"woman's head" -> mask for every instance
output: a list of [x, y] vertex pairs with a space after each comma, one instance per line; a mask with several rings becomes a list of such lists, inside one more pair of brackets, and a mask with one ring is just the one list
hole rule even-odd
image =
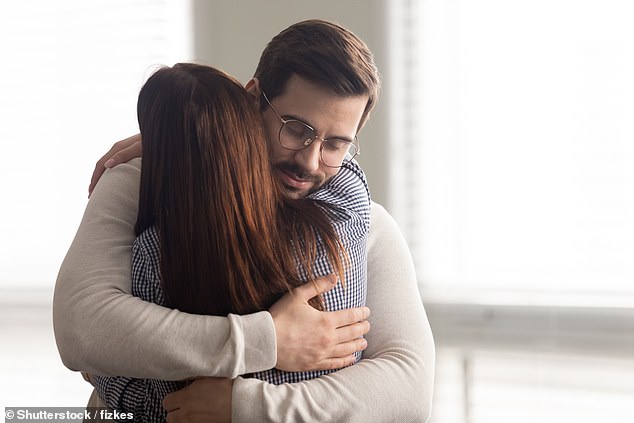
[[[150, 77], [140, 92], [137, 111], [143, 147], [139, 211], [136, 228], [137, 235], [154, 224], [158, 229], [161, 253], [161, 277], [169, 305], [189, 312], [211, 314], [254, 311], [268, 306], [274, 298], [298, 282], [293, 249], [301, 244], [316, 245], [315, 230], [329, 245], [335, 262], [338, 256], [336, 237], [322, 213], [308, 203], [285, 200], [272, 174], [261, 116], [253, 99], [239, 83], [221, 71], [197, 64], [178, 64], [160, 69]], [[285, 224], [289, 217], [296, 221], [294, 225]]]
[[[139, 94], [137, 113], [143, 144], [143, 158], [153, 162], [154, 183], [160, 182], [164, 185], [179, 185], [178, 190], [158, 190], [159, 194], [189, 195], [190, 200], [207, 198], [200, 196], [205, 193], [215, 199], [236, 197], [235, 207], [239, 207], [244, 195], [261, 195], [270, 197], [273, 189], [268, 182], [270, 171], [267, 146], [264, 138], [260, 114], [256, 110], [252, 99], [238, 82], [223, 72], [210, 67], [184, 63], [160, 69], [149, 78]], [[179, 198], [155, 198], [156, 206], [169, 202]], [[253, 190], [263, 179], [267, 183], [264, 192]]]
[[[253, 273], [254, 248], [273, 249], [268, 243], [276, 242], [274, 228], [279, 199], [271, 172], [260, 115], [252, 99], [238, 82], [219, 70], [195, 64], [178, 64], [160, 69], [150, 77], [140, 92], [137, 111], [143, 146], [143, 161], [137, 234], [153, 225], [157, 226], [161, 243], [161, 271], [168, 300], [172, 305], [187, 308], [192, 312], [226, 311], [236, 298], [246, 303], [259, 302], [258, 293], [238, 284], [236, 277]], [[217, 285], [206, 299], [196, 294], [204, 291], [215, 277], [226, 282], [226, 286]]]

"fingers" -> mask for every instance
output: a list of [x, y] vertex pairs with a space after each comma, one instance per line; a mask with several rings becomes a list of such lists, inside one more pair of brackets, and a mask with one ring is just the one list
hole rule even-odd
[[97, 182], [103, 174], [104, 173], [106, 168], [98, 162], [95, 168], [91, 177], [91, 179], [88, 191], [89, 191], [89, 198], [92, 193], [95, 187]]
[[367, 347], [367, 341], [363, 338], [357, 338], [357, 339], [339, 344], [333, 349], [331, 358], [347, 358], [350, 356], [354, 357], [354, 353], [364, 351]]
[[355, 363], [356, 359], [355, 355], [348, 355], [348, 356], [337, 358], [331, 358], [323, 361], [318, 365], [317, 370], [331, 370], [340, 369], [351, 365]]
[[311, 283], [307, 283], [300, 286], [294, 289], [294, 293], [302, 299], [306, 301], [316, 296], [324, 293], [332, 289], [337, 283], [337, 279], [335, 275], [330, 275], [316, 280]]
[[98, 181], [101, 177], [107, 168], [105, 164], [109, 161], [112, 156], [120, 147], [120, 143], [124, 143], [128, 140], [124, 140], [114, 144], [107, 153], [98, 160], [95, 166], [91, 179], [89, 187], [89, 198]]
[[167, 413], [166, 420], [167, 423], [173, 423], [177, 422], [181, 420], [180, 416], [178, 414], [178, 410], [174, 410], [176, 411], [169, 412]]
[[100, 178], [107, 168], [111, 168], [118, 164], [126, 162], [135, 157], [140, 157], [141, 153], [141, 139], [139, 134], [135, 135], [115, 143], [105, 155], [96, 163], [95, 168], [91, 177], [91, 181], [89, 187], [89, 196], [90, 196]]
[[332, 350], [329, 358], [323, 360], [316, 365], [316, 370], [328, 370], [339, 369], [354, 364], [356, 361], [355, 353], [363, 351], [367, 348], [367, 341], [363, 338], [357, 338], [336, 345]]
[[121, 144], [120, 148], [110, 156], [110, 157], [104, 164], [105, 168], [110, 168], [115, 166], [118, 164], [124, 163], [136, 157], [140, 157], [142, 149], [141, 148], [141, 143], [139, 137], [132, 137], [123, 141], [126, 142]]
[[166, 418], [166, 422], [169, 423], [183, 422], [187, 421], [187, 417], [184, 412], [178, 409], [177, 409], [173, 411], [168, 411]]
[[[367, 320], [365, 321], [359, 322], [346, 326], [337, 328], [335, 332], [335, 342], [338, 344], [344, 343], [358, 339], [369, 332], [370, 328], [370, 324]], [[337, 356], [341, 356], [338, 353]]]
[[357, 307], [359, 308], [354, 308], [335, 311], [328, 313], [330, 317], [336, 326], [338, 328], [350, 325], [362, 321], [367, 320], [370, 315], [370, 309], [367, 307]]
[[182, 394], [182, 390], [180, 390], [167, 394], [164, 398], [162, 404], [164, 409], [169, 413], [178, 410], [180, 407], [180, 401], [181, 403], [180, 397]]
[[[342, 368], [354, 364], [356, 357], [354, 353], [364, 351], [367, 347], [367, 340], [361, 337], [370, 331], [370, 323], [366, 320], [336, 328], [334, 338], [330, 338], [335, 344], [331, 348], [327, 358], [317, 364], [317, 370], [329, 370]], [[344, 315], [346, 320], [369, 316], [369, 309], [363, 307], [356, 309], [342, 310], [339, 312], [333, 312], [333, 314]]]
[[327, 312], [320, 311], [306, 306], [309, 299], [334, 287], [336, 283], [336, 277], [318, 279], [314, 284], [305, 284], [295, 288], [290, 294], [286, 294], [268, 309], [274, 321], [277, 346], [277, 358], [276, 367], [281, 370], [291, 371], [324, 370], [344, 367], [355, 362], [353, 353], [364, 350], [368, 344], [361, 337], [369, 331], [370, 325], [367, 319], [370, 314], [369, 308], [363, 307]]

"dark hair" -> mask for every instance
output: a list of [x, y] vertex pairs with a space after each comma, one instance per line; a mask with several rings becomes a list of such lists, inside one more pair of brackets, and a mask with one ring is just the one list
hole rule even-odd
[[[362, 127], [378, 99], [380, 84], [380, 77], [371, 52], [363, 41], [350, 31], [334, 23], [320, 20], [307, 20], [293, 25], [281, 32], [270, 41], [262, 53], [254, 75], [271, 100], [275, 97], [282, 94], [289, 79], [294, 74], [306, 80], [324, 87], [341, 96], [355, 96], [368, 95], [368, 100], [358, 128]], [[266, 102], [261, 102], [262, 109], [266, 108]]]
[[318, 240], [322, 240], [334, 270], [343, 278], [340, 242], [326, 215], [326, 211], [309, 200], [287, 200], [272, 173], [262, 119], [253, 99], [239, 83], [219, 70], [195, 64], [178, 64], [171, 68], [162, 68], [150, 77], [139, 93], [137, 112], [143, 146], [138, 220], [135, 228], [137, 235], [156, 224], [160, 240], [161, 278], [168, 306], [192, 313], [224, 315], [228, 313], [249, 313], [267, 308], [290, 287], [302, 284], [296, 260], [301, 261], [300, 270], [310, 277]]

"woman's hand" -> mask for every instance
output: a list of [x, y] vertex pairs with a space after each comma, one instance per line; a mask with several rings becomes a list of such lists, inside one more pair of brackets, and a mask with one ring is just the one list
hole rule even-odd
[[119, 164], [124, 163], [136, 157], [141, 157], [142, 150], [141, 143], [141, 137], [139, 133], [130, 137], [115, 143], [111, 149], [97, 162], [91, 178], [91, 181], [89, 187], [89, 197], [98, 181], [107, 168], [111, 168]]

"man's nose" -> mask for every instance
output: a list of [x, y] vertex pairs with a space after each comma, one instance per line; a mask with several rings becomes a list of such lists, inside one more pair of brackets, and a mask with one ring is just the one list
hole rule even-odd
[[321, 146], [321, 142], [319, 139], [315, 139], [310, 145], [301, 150], [298, 150], [295, 155], [295, 162], [306, 172], [311, 173], [315, 172], [319, 169], [320, 165]]

